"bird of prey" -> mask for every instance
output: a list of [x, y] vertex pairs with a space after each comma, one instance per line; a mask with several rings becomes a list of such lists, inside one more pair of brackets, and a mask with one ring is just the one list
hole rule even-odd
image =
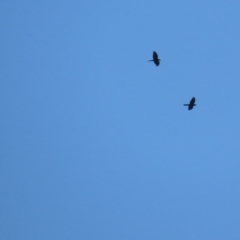
[[148, 62], [153, 61], [157, 67], [158, 66], [159, 66], [161, 59], [158, 58], [158, 54], [154, 51], [153, 52], [153, 59], [148, 61]]
[[196, 100], [194, 96], [189, 103], [190, 104], [184, 104], [184, 106], [188, 106], [188, 110], [194, 109], [192, 108], [197, 105], [195, 103]]

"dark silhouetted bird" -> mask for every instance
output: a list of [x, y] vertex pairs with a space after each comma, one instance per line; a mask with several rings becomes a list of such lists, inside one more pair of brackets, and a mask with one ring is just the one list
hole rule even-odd
[[158, 54], [154, 51], [153, 52], [153, 59], [148, 61], [148, 62], [153, 61], [157, 67], [158, 66], [159, 66], [161, 59], [158, 58]]
[[194, 109], [192, 108], [197, 105], [195, 103], [196, 100], [194, 96], [189, 103], [190, 104], [184, 104], [184, 106], [188, 106], [188, 110]]

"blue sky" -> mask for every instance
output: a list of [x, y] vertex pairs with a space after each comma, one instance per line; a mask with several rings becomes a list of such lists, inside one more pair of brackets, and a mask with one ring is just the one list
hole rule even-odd
[[[111, 240], [184, 239], [198, 240], [203, 239], [240, 240], [240, 189], [239, 185], [240, 153], [240, 123], [239, 66], [240, 62], [239, 1], [145, 1], [128, 0], [118, 1], [43, 1], [1, 1], [0, 6], [1, 32], [0, 45], [1, 50], [0, 87], [1, 112], [0, 123], [1, 128], [0, 175], [0, 239], [8, 240], [53, 239]], [[148, 62], [154, 50], [158, 52], [161, 62], [160, 67]], [[197, 106], [191, 111], [182, 105], [187, 102], [195, 95]]]

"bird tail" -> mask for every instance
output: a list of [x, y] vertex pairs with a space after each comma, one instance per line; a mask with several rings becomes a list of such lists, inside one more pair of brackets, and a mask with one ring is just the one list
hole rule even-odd
[[189, 104], [184, 104], [184, 106], [189, 106]]

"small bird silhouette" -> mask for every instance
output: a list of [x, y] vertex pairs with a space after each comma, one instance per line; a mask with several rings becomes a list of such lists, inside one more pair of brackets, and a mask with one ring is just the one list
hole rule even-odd
[[197, 105], [195, 103], [196, 100], [194, 96], [189, 103], [190, 104], [184, 104], [184, 106], [188, 106], [188, 110], [194, 109], [192, 108]]
[[158, 66], [159, 66], [161, 59], [158, 58], [158, 54], [154, 51], [153, 52], [153, 59], [148, 61], [148, 62], [153, 61], [157, 67]]

